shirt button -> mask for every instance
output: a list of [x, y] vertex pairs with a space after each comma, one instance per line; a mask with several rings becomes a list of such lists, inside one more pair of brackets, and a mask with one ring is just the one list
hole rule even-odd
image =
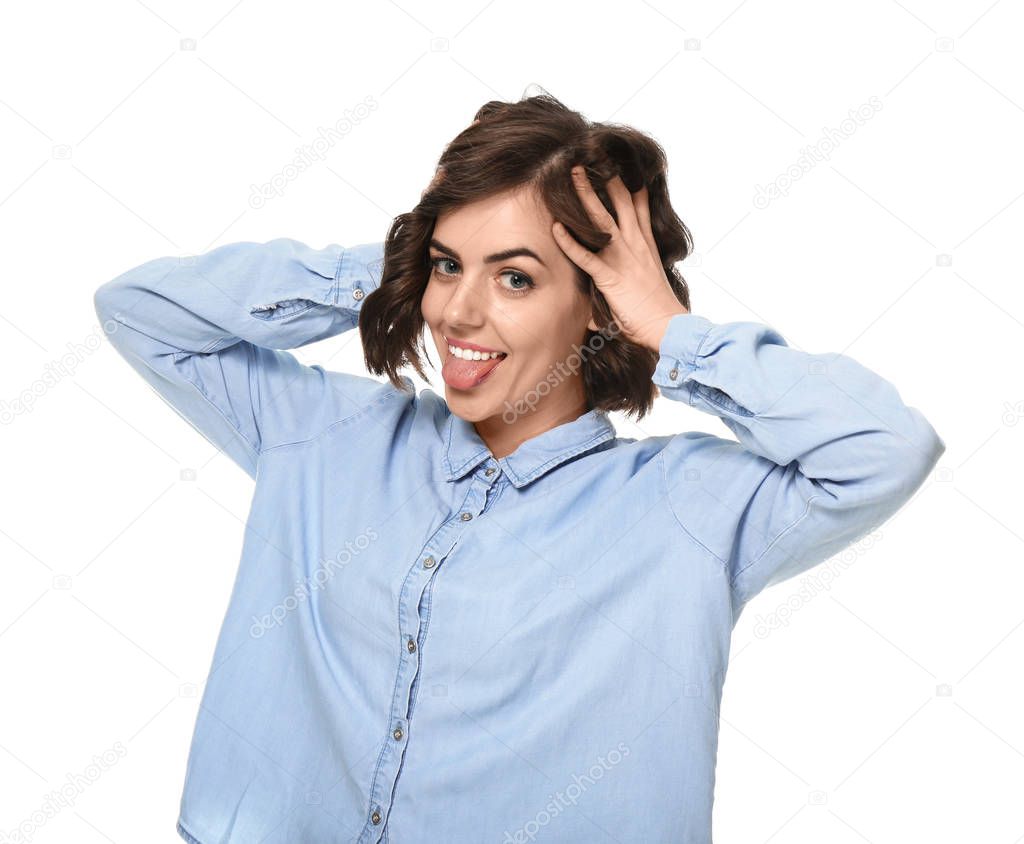
[[381, 816], [378, 811], [374, 811], [371, 816], [371, 820], [374, 825], [379, 824], [381, 820]]
[[463, 512], [460, 517], [462, 521], [468, 521], [472, 519], [472, 514], [468, 512]]
[[678, 376], [678, 370], [674, 368], [669, 372], [669, 378], [673, 380], [676, 380]]
[[403, 736], [403, 732], [400, 727], [393, 730], [393, 736], [395, 740], [400, 740]]
[[361, 300], [364, 296], [364, 292], [361, 288], [357, 287], [352, 291], [353, 298], [357, 300]]
[[488, 467], [485, 471], [485, 476], [489, 477], [494, 474], [496, 470], [492, 467]]
[[414, 653], [416, 650], [416, 644], [414, 640], [410, 638], [407, 644], [407, 648], [409, 653]]
[[432, 556], [428, 556], [423, 562], [423, 566], [426, 570], [432, 568], [435, 564], [435, 560]]

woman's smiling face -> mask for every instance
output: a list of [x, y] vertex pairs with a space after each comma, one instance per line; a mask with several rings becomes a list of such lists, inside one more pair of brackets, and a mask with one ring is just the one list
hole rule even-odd
[[[577, 287], [575, 266], [551, 235], [552, 214], [531, 190], [508, 191], [438, 216], [430, 246], [431, 275], [421, 301], [421, 310], [439, 353], [447, 401], [452, 412], [471, 422], [504, 418], [506, 424], [513, 421], [524, 401], [533, 406], [535, 419], [527, 426], [538, 431], [571, 420], [586, 410], [582, 379], [578, 364], [572, 369], [574, 348], [583, 342], [587, 327], [596, 330], [588, 301]], [[499, 358], [471, 351], [477, 347], [502, 353]], [[453, 353], [448, 347], [461, 345], [468, 350]], [[483, 356], [491, 362], [471, 360]]]

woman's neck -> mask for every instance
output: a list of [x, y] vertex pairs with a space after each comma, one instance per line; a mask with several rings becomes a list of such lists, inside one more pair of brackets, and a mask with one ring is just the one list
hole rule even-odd
[[537, 404], [535, 408], [517, 416], [514, 420], [509, 421], [506, 414], [500, 414], [474, 423], [474, 427], [495, 458], [501, 458], [513, 453], [522, 443], [556, 426], [574, 421], [589, 410], [582, 393], [571, 402], [556, 403], [551, 401], [555, 396], [550, 393], [543, 402]]

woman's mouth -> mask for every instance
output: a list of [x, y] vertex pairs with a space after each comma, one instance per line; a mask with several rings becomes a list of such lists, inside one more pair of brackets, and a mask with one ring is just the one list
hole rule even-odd
[[467, 390], [485, 381], [507, 356], [505, 352], [483, 352], [476, 349], [470, 349], [452, 342], [445, 338], [448, 348], [442, 368], [442, 377], [447, 384], [456, 389]]

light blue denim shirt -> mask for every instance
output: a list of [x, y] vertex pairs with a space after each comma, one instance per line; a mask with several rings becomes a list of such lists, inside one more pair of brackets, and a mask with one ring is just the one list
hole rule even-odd
[[454, 415], [434, 390], [397, 390], [386, 381], [302, 364], [288, 350], [356, 328], [360, 306], [380, 283], [382, 243], [311, 248], [291, 238], [227, 244], [198, 257], [153, 259], [100, 286], [94, 302], [114, 347], [167, 402], [256, 481], [239, 569], [197, 716], [177, 828], [186, 841], [208, 844], [567, 842], [605, 843], [710, 842], [720, 702], [733, 627], [745, 603], [769, 585], [798, 574], [856, 541], [892, 515], [920, 486], [946, 447], [930, 424], [888, 381], [846, 356], [799, 352], [767, 325], [750, 322], [713, 323], [699, 314], [678, 314], [668, 324], [653, 379], [663, 396], [719, 417], [736, 440], [694, 431], [636, 439], [618, 437], [607, 413], [595, 409], [528, 440], [507, 457], [495, 459], [470, 423]]

